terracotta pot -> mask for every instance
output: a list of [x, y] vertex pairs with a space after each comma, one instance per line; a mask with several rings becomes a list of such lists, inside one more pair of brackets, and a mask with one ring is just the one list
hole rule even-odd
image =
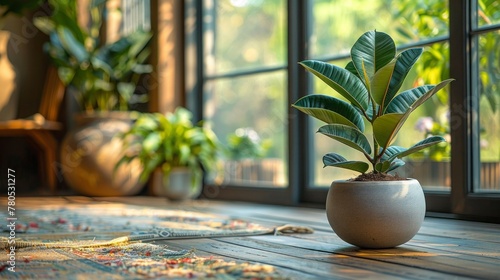
[[405, 243], [415, 236], [420, 228], [424, 218], [426, 208], [424, 194], [419, 182], [415, 178], [402, 181], [373, 181], [369, 182], [347, 181], [334, 181], [329, 190], [326, 203], [326, 208], [328, 220], [335, 233], [343, 240], [353, 245], [363, 248], [391, 248]]
[[115, 165], [123, 155], [123, 146], [122, 141], [117, 135], [128, 130], [132, 123], [129, 112], [111, 112], [97, 115], [79, 115], [76, 119], [76, 128], [66, 134], [61, 145], [61, 173], [69, 187], [84, 195], [93, 196], [119, 196], [134, 195], [140, 192], [145, 184], [140, 182], [139, 178], [142, 168], [138, 159], [128, 164], [123, 164], [115, 171]]
[[170, 172], [169, 176], [165, 176], [159, 168], [153, 172], [151, 181], [150, 183], [151, 193], [156, 196], [162, 196], [172, 200], [184, 200], [196, 198], [200, 195], [202, 188], [202, 175], [201, 171], [195, 175], [189, 168], [177, 167]]

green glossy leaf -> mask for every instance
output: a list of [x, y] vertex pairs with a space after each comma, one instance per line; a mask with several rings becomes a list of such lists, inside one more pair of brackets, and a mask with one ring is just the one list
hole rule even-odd
[[133, 127], [133, 128], [138, 129], [139, 129], [142, 131], [152, 131], [157, 130], [158, 126], [158, 124], [155, 120], [155, 119], [146, 114], [145, 114], [138, 118], [137, 120]]
[[455, 79], [448, 79], [435, 86], [429, 85], [422, 86], [412, 89], [403, 92], [391, 101], [386, 108], [385, 113], [405, 113], [408, 111], [412, 111], [422, 104], [440, 90], [449, 84], [449, 83]]
[[338, 141], [368, 155], [371, 153], [371, 147], [369, 141], [363, 133], [357, 129], [349, 126], [338, 124], [329, 124], [319, 128], [318, 132]]
[[389, 172], [394, 170], [400, 167], [405, 165], [405, 162], [403, 160], [399, 159], [395, 159], [395, 160], [391, 162], [391, 164], [387, 170], [383, 172]]
[[156, 132], [152, 132], [144, 139], [143, 144], [143, 149], [147, 154], [154, 153], [159, 148], [162, 142], [162, 137], [161, 139], [160, 133]]
[[[407, 150], [408, 149], [403, 147], [397, 146], [389, 146], [384, 153], [381, 158], [381, 161], [391, 161], [397, 157], [397, 155]], [[380, 150], [381, 153], [382, 149], [382, 147]]]
[[401, 146], [399, 150], [397, 153], [393, 153], [390, 157], [391, 158], [400, 158], [404, 157], [421, 150], [437, 144], [446, 141], [442, 136], [432, 136], [423, 140], [418, 142], [418, 143], [407, 149], [401, 148]]
[[357, 71], [364, 81], [365, 85], [370, 86], [370, 81], [377, 71], [394, 59], [396, 52], [395, 44], [391, 37], [386, 33], [374, 31], [370, 31], [365, 33], [356, 41], [351, 50], [351, 54], [352, 60]]
[[301, 61], [300, 63], [303, 67], [312, 73], [323, 81], [329, 86], [340, 94], [355, 106], [365, 111], [368, 107], [369, 99], [369, 93], [362, 81], [358, 77], [347, 70], [321, 61], [311, 60]]
[[329, 166], [342, 168], [351, 170], [356, 171], [361, 173], [365, 173], [369, 168], [369, 164], [365, 162], [359, 161], [349, 161], [340, 155], [335, 153], [330, 153], [323, 156], [323, 159], [324, 167]]
[[395, 113], [382, 115], [375, 120], [373, 124], [373, 130], [374, 136], [378, 144], [383, 148], [388, 147], [393, 140], [406, 120], [410, 113], [410, 110], [405, 114], [399, 114]]
[[391, 171], [404, 165], [405, 165], [405, 162], [399, 159], [392, 159], [394, 160], [380, 162], [376, 164], [375, 169], [376, 170], [379, 172], [386, 173]]
[[345, 68], [347, 70], [356, 76], [360, 79], [362, 78], [360, 77], [358, 71], [357, 73], [356, 67], [355, 67], [353, 62], [351, 61], [349, 61]]
[[375, 170], [379, 172], [385, 172], [390, 167], [391, 163], [390, 161], [384, 161], [382, 162], [378, 162], [375, 166]]
[[400, 53], [396, 59], [394, 70], [392, 74], [389, 86], [385, 97], [383, 103], [383, 108], [391, 101], [400, 89], [407, 75], [415, 63], [423, 52], [423, 48], [413, 48], [404, 51]]
[[388, 89], [395, 66], [395, 62], [391, 62], [383, 67], [378, 71], [374, 75], [371, 80], [371, 93], [374, 100], [377, 104], [382, 106]]
[[330, 124], [342, 124], [358, 128], [360, 131], [364, 131], [364, 122], [360, 113], [350, 104], [337, 98], [325, 95], [313, 94], [315, 95], [308, 95], [301, 98], [292, 105], [295, 108], [313, 117]]
[[57, 30], [60, 40], [67, 52], [74, 56], [76, 60], [80, 63], [82, 63], [88, 59], [89, 55], [83, 44], [76, 39], [73, 34], [70, 30], [63, 26], [60, 26]]

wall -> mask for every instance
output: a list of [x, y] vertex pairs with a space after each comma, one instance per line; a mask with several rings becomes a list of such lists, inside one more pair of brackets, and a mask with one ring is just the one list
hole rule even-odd
[[[0, 34], [0, 49], [0, 120], [28, 117], [38, 112], [45, 76], [45, 72], [49, 61], [48, 57], [43, 51], [43, 43], [47, 40], [47, 36], [38, 30], [32, 23], [33, 15], [42, 15], [46, 13], [42, 9], [22, 16], [9, 15], [1, 20], [0, 25], [1, 29]], [[16, 169], [16, 184], [18, 193], [39, 193], [40, 174], [38, 174], [38, 162], [36, 149], [28, 139], [16, 137], [2, 137], [0, 141], [0, 166], [2, 175], [7, 168]], [[3, 186], [6, 177], [1, 177], [3, 191]], [[0, 196], [6, 195], [0, 192]]]

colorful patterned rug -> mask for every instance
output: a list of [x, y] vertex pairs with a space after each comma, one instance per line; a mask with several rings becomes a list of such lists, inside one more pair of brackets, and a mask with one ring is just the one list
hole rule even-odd
[[[17, 210], [15, 214], [15, 233], [14, 244], [9, 236], [13, 234], [9, 227], [14, 219], [6, 213], [0, 213], [0, 217], [2, 221], [0, 245], [7, 253], [0, 255], [0, 278], [19, 279], [119, 279], [160, 278], [179, 279], [283, 279], [273, 266], [235, 261], [216, 257], [198, 257], [195, 250], [171, 250], [166, 245], [154, 244], [158, 240], [275, 234], [285, 232], [311, 232], [309, 228], [290, 226], [262, 225], [231, 217], [179, 209], [163, 209], [135, 206], [116, 203], [97, 203], [95, 204], [72, 204], [61, 206], [48, 206], [29, 209]], [[11, 264], [15, 258], [15, 269]]]

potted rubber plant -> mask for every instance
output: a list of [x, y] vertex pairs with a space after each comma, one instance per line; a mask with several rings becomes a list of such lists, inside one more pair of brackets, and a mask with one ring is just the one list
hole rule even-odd
[[[346, 101], [330, 95], [313, 94], [304, 96], [291, 106], [327, 124], [319, 128], [318, 132], [358, 151], [365, 157], [367, 161], [349, 160], [334, 152], [324, 155], [322, 160], [325, 166], [349, 169], [362, 174], [353, 179], [333, 181], [328, 192], [326, 203], [326, 210], [329, 223], [336, 234], [346, 242], [364, 248], [387, 248], [400, 245], [411, 239], [419, 231], [425, 215], [425, 201], [423, 191], [418, 181], [410, 178], [400, 178], [387, 173], [404, 165], [403, 157], [444, 141], [442, 136], [430, 136], [408, 148], [392, 145], [398, 133], [410, 114], [432, 96], [450, 83], [452, 79], [445, 80], [436, 85], [424, 85], [399, 92], [404, 80], [414, 64], [423, 52], [423, 48], [409, 48], [397, 54], [394, 41], [388, 34], [377, 31], [367, 31], [355, 42], [350, 52], [351, 60], [345, 68], [339, 67], [322, 61], [308, 60], [299, 62], [304, 68], [319, 78], [343, 97]], [[365, 124], [372, 128], [365, 129]]]
[[59, 167], [67, 185], [79, 193], [91, 196], [112, 196], [133, 195], [139, 193], [144, 186], [138, 179], [138, 162], [132, 162], [128, 165], [122, 165], [118, 171], [113, 172], [113, 165], [120, 159], [121, 141], [114, 137], [117, 133], [126, 131], [131, 126], [130, 110], [132, 105], [145, 101], [146, 94], [137, 88], [141, 75], [151, 72], [153, 67], [146, 62], [150, 53], [149, 43], [153, 34], [147, 31], [139, 30], [122, 36], [114, 42], [107, 42], [101, 32], [106, 0], [92, 1], [88, 2], [89, 22], [82, 25], [80, 19], [82, 15], [78, 12], [77, 1], [57, 0], [48, 0], [52, 11], [50, 15], [34, 18], [34, 25], [50, 37], [44, 47], [58, 71], [59, 77], [67, 87], [67, 94], [81, 106], [75, 115], [74, 122], [68, 121], [69, 129], [61, 144], [60, 160]]
[[116, 166], [138, 159], [143, 167], [140, 178], [144, 182], [151, 180], [150, 185], [152, 194], [175, 200], [194, 198], [201, 193], [203, 172], [208, 172], [216, 170], [219, 150], [219, 142], [214, 132], [201, 124], [196, 126], [192, 121], [192, 113], [184, 107], [178, 107], [174, 112], [165, 114], [157, 113], [139, 113], [138, 117], [129, 130], [121, 135], [124, 142], [125, 154]]

